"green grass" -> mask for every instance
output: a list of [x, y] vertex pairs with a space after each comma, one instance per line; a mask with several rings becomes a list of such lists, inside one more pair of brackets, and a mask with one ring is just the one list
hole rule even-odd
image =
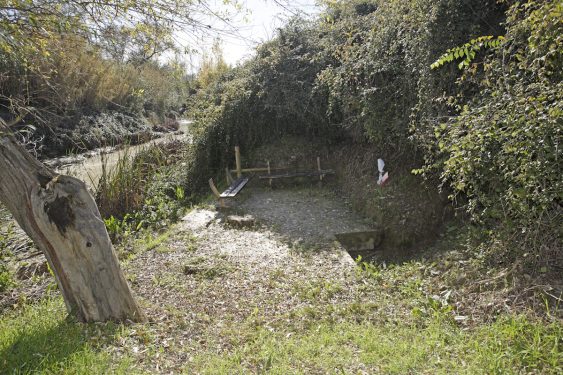
[[110, 323], [104, 324], [81, 324], [68, 319], [65, 307], [61, 297], [49, 298], [35, 305], [29, 305], [0, 317], [0, 374], [26, 374], [30, 373], [53, 374], [102, 374], [106, 373], [125, 374], [130, 364], [128, 358], [121, 358], [117, 361], [103, 348], [115, 341], [126, 328], [120, 325]]
[[485, 325], [473, 330], [465, 330], [441, 319], [431, 320], [427, 327], [387, 324], [319, 321], [308, 330], [291, 334], [284, 332], [273, 332], [262, 327], [256, 329], [232, 351], [221, 355], [210, 353], [203, 354], [196, 358], [195, 368], [186, 368], [186, 374], [195, 371], [210, 374], [225, 374], [254, 372], [276, 374], [300, 374], [315, 373], [354, 374], [361, 370], [371, 373], [399, 374], [416, 373], [441, 374], [464, 374], [560, 373], [563, 369], [561, 351], [561, 324], [544, 325], [538, 322], [533, 322], [522, 316], [504, 318], [490, 325]]
[[[177, 337], [178, 333], [193, 327], [193, 315], [184, 313], [192, 306], [166, 306], [167, 316], [172, 317], [173, 325], [165, 322], [127, 327], [114, 324], [80, 324], [68, 318], [62, 298], [47, 298], [36, 304], [28, 305], [0, 316], [0, 374], [38, 373], [51, 374], [73, 374], [136, 373], [153, 363], [174, 363], [174, 371], [183, 366], [184, 373], [224, 374], [249, 373], [288, 374], [507, 374], [558, 374], [563, 372], [563, 357], [561, 353], [563, 327], [556, 315], [509, 315], [500, 313], [487, 319], [457, 323], [453, 316], [467, 312], [457, 310], [456, 305], [461, 299], [459, 286], [444, 282], [452, 276], [446, 273], [448, 258], [442, 256], [440, 265], [426, 260], [417, 260], [384, 266], [360, 261], [349, 279], [341, 280], [330, 275], [294, 281], [280, 268], [271, 271], [266, 282], [270, 287], [285, 290], [293, 305], [284, 311], [272, 311], [266, 306], [277, 304], [272, 300], [265, 300], [243, 319], [231, 319], [214, 310], [198, 312], [199, 320], [204, 319], [200, 338], [195, 330], [193, 339], [201, 340], [187, 358], [177, 355], [189, 349], [171, 339], [169, 348], [160, 347], [162, 337]], [[187, 295], [184, 280], [193, 276], [203, 293], [212, 288], [220, 287], [225, 281], [236, 282], [233, 265], [224, 257], [212, 257], [199, 255], [188, 249], [190, 257], [178, 265], [183, 272], [170, 270], [155, 275], [152, 282], [164, 291]], [[197, 239], [191, 235], [181, 236], [175, 232], [166, 233], [135, 243], [140, 251], [156, 251], [174, 243], [197, 246]], [[133, 344], [145, 349], [141, 357], [134, 354]], [[351, 298], [337, 298], [346, 295], [347, 288], [356, 288]], [[463, 263], [463, 272], [470, 275], [468, 263]], [[456, 265], [452, 272], [462, 272]], [[457, 291], [450, 296], [451, 287]]]
[[438, 300], [428, 296], [428, 289], [432, 283], [428, 275], [432, 266], [423, 262], [413, 261], [384, 268], [360, 262], [356, 276], [358, 281], [368, 293], [360, 299], [342, 304], [333, 304], [330, 300], [333, 295], [341, 291], [342, 286], [323, 280], [312, 280], [307, 283], [293, 285], [291, 292], [302, 301], [309, 301], [309, 305], [289, 312], [273, 321], [258, 312], [245, 321], [226, 328], [222, 335], [232, 346], [224, 352], [206, 351], [197, 356], [193, 364], [185, 368], [185, 373], [229, 374], [236, 373], [301, 374], [347, 374], [368, 373], [398, 374], [558, 374], [563, 372], [563, 356], [561, 352], [563, 341], [563, 327], [560, 320], [546, 320], [532, 315], [497, 315], [494, 321], [469, 325], [457, 323], [454, 319], [454, 307], [444, 294]]
[[[397, 324], [395, 319], [370, 321], [371, 309], [358, 313], [353, 307], [343, 308], [347, 313], [336, 319], [325, 316], [320, 312], [308, 318], [306, 313], [293, 315], [292, 319], [309, 319], [310, 323], [297, 330], [292, 325], [279, 324], [272, 329], [258, 313], [249, 317], [245, 322], [232, 324], [223, 334], [232, 344], [231, 350], [220, 354], [214, 351], [203, 351], [184, 369], [185, 373], [227, 374], [240, 373], [301, 374], [354, 374], [361, 370], [371, 373], [400, 374], [414, 373], [441, 374], [509, 374], [526, 373], [557, 374], [563, 371], [561, 350], [563, 329], [559, 322], [547, 324], [524, 316], [503, 316], [493, 323], [480, 325], [470, 329], [456, 325], [446, 311], [409, 324]], [[119, 338], [127, 336], [127, 327], [114, 324], [80, 324], [66, 318], [66, 310], [60, 298], [52, 298], [4, 315], [0, 320], [0, 373], [12, 374], [29, 373], [60, 374], [75, 374], [134, 373], [132, 360], [127, 357], [110, 355]], [[365, 320], [355, 320], [359, 316], [364, 316]]]

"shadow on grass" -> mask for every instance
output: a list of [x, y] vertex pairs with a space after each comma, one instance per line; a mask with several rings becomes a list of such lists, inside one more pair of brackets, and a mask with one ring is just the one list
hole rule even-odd
[[59, 373], [69, 371], [79, 373], [83, 370], [95, 371], [100, 370], [108, 370], [111, 364], [108, 355], [99, 349], [113, 342], [120, 326], [112, 323], [102, 325], [84, 324], [79, 323], [70, 318], [62, 319], [65, 313], [62, 309], [50, 309], [46, 312], [44, 307], [32, 306], [21, 314], [15, 315], [4, 322], [6, 326], [0, 324], [4, 331], [0, 335], [0, 373], [32, 373], [36, 372]]

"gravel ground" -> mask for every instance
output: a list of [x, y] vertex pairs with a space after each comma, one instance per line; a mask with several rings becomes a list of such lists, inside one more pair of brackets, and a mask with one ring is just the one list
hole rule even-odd
[[[354, 261], [334, 239], [334, 233], [369, 229], [361, 218], [354, 214], [347, 204], [328, 190], [312, 188], [282, 190], [248, 189], [233, 205], [230, 211], [219, 212], [214, 209], [194, 209], [150, 250], [143, 250], [143, 244], [139, 244], [136, 255], [121, 265], [131, 286], [149, 320], [149, 324], [134, 326], [115, 343], [105, 349], [118, 360], [123, 354], [134, 357], [137, 369], [151, 373], [174, 373], [196, 369], [201, 358], [211, 353], [227, 353], [239, 346], [257, 325], [285, 334], [302, 331], [311, 321], [311, 316], [303, 316], [303, 311], [325, 311], [369, 298], [358, 280]], [[28, 300], [40, 299], [53, 281], [47, 274], [41, 277], [21, 281], [16, 292], [0, 298], [0, 307], [12, 305], [19, 297], [17, 292], [25, 288]], [[254, 216], [255, 222], [250, 228], [236, 228], [228, 224], [226, 216], [234, 213]], [[39, 255], [32, 260], [42, 265], [43, 256]], [[360, 363], [354, 372], [365, 371]]]
[[251, 190], [247, 198], [238, 206], [242, 211], [250, 213], [260, 221], [273, 227], [273, 229], [284, 237], [292, 241], [302, 241], [310, 244], [325, 245], [334, 241], [334, 234], [338, 233], [368, 230], [372, 228], [366, 224], [365, 220], [352, 211], [347, 201], [334, 195], [331, 191], [324, 189], [278, 190], [255, 189]]
[[[226, 224], [223, 213], [200, 209], [191, 212], [175, 229], [170, 241], [155, 250], [144, 252], [124, 267], [133, 288], [151, 321], [150, 335], [153, 339], [147, 344], [138, 338], [130, 337], [131, 342], [124, 344], [123, 348], [134, 348], [132, 355], [137, 357], [142, 368], [151, 371], [176, 371], [187, 366], [199, 354], [206, 352], [222, 353], [232, 348], [232, 332], [256, 315], [267, 326], [297, 326], [301, 323], [292, 314], [311, 306], [347, 304], [361, 298], [355, 273], [355, 264], [347, 253], [333, 241], [333, 233], [366, 228], [365, 223], [326, 190], [292, 190], [276, 191], [252, 190], [246, 200], [237, 205], [237, 212], [253, 215], [258, 221], [252, 228], [236, 229]], [[147, 360], [143, 354], [155, 347], [166, 347], [166, 355], [159, 360]]]

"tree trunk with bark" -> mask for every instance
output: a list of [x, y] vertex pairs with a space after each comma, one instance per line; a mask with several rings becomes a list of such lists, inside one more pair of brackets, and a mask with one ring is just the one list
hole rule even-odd
[[145, 317], [133, 297], [130, 289], [119, 266], [118, 260], [95, 202], [82, 181], [72, 177], [57, 174], [30, 155], [12, 136], [9, 128], [0, 123], [0, 201], [5, 204], [18, 223], [45, 255], [54, 273], [68, 310], [81, 321], [144, 321]]

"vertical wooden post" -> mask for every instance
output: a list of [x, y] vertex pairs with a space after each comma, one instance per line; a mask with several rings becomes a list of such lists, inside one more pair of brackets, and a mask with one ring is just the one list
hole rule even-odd
[[320, 157], [317, 157], [317, 166], [318, 168], [320, 182], [321, 180], [322, 182], [324, 175], [321, 174], [321, 168]]
[[237, 178], [239, 178], [242, 176], [242, 172], [240, 154], [240, 150], [239, 146], [235, 146], [235, 158], [236, 164]]
[[225, 168], [226, 176], [226, 180], [229, 185], [231, 185], [233, 182], [230, 175], [229, 170], [229, 168], [227, 167]]
[[[269, 160], [267, 161], [268, 175], [271, 175], [271, 171], [270, 164]], [[269, 182], [270, 188], [272, 185], [272, 180], [270, 177]]]

